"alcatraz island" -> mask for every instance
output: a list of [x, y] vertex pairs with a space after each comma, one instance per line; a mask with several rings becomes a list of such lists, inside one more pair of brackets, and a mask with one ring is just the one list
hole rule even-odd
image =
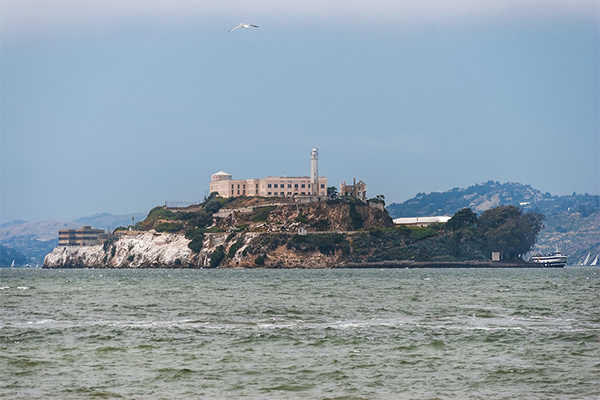
[[274, 268], [439, 267], [527, 267], [520, 257], [531, 250], [542, 227], [543, 215], [531, 212], [525, 213], [515, 206], [502, 206], [490, 209], [478, 216], [467, 207], [452, 216], [392, 220], [387, 212], [383, 195], [367, 198], [366, 184], [361, 181], [348, 185], [342, 182], [339, 188], [327, 186], [327, 178], [318, 175], [318, 152], [316, 148], [311, 151], [311, 175], [306, 177], [271, 177], [239, 180], [222, 171], [212, 175], [209, 195], [202, 203], [186, 205], [166, 203], [151, 210], [145, 220], [109, 233], [89, 227], [59, 231], [59, 246], [45, 257], [44, 268]]

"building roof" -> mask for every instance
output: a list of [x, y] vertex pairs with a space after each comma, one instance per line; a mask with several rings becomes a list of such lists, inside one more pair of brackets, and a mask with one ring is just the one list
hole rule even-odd
[[220, 171], [212, 175], [215, 176], [215, 175], [218, 176], [232, 176], [232, 175], [223, 171]]
[[399, 225], [413, 224], [422, 223], [434, 223], [438, 222], [441, 223], [445, 223], [452, 218], [449, 216], [432, 216], [430, 217], [407, 217], [397, 218], [393, 220], [394, 224]]

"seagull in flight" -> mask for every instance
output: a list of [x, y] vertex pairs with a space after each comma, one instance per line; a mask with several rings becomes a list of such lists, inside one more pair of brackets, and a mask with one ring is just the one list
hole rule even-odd
[[258, 25], [243, 23], [241, 23], [239, 24], [228, 31], [229, 32], [231, 32], [235, 30], [235, 29], [242, 28], [249, 28], [251, 27], [258, 28]]

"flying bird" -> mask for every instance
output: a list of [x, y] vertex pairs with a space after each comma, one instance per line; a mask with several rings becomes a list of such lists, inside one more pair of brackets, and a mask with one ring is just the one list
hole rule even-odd
[[249, 28], [251, 27], [258, 28], [258, 25], [242, 23], [240, 23], [240, 24], [234, 27], [227, 32], [231, 32], [235, 30], [235, 29], [242, 28]]

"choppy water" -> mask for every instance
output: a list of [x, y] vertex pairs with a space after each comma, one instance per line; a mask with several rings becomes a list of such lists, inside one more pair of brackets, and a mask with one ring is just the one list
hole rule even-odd
[[185, 399], [430, 399], [599, 398], [600, 390], [600, 269], [568, 268], [563, 269], [333, 270], [44, 270], [0, 269], [0, 399], [70, 398]]

